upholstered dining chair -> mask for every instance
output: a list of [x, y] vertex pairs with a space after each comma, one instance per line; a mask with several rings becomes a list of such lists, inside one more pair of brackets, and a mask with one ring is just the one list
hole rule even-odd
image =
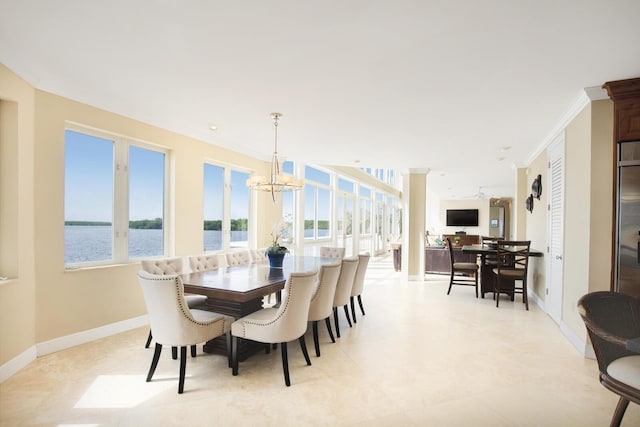
[[478, 273], [479, 267], [477, 263], [463, 262], [456, 262], [454, 252], [450, 238], [446, 237], [446, 242], [450, 260], [450, 281], [447, 293], [449, 296], [453, 285], [472, 286], [475, 288], [475, 295], [478, 299]]
[[[505, 292], [513, 296], [519, 293], [523, 295], [523, 302], [527, 310], [529, 310], [528, 299], [527, 282], [528, 268], [530, 245], [530, 241], [513, 241], [501, 240], [497, 242], [497, 267], [492, 270], [497, 277], [493, 294], [496, 301], [496, 308], [499, 304], [500, 294]], [[522, 283], [521, 287], [516, 286], [517, 281]], [[507, 282], [512, 283], [513, 287], [507, 284]]]
[[[180, 347], [180, 364], [178, 388], [178, 393], [183, 393], [187, 360], [186, 349], [188, 345], [194, 348], [196, 344], [202, 343], [222, 335], [229, 333], [233, 318], [209, 311], [190, 309], [187, 305], [184, 297], [182, 280], [179, 275], [154, 275], [141, 270], [138, 275], [148, 312], [151, 325], [156, 341], [155, 350], [146, 381], [150, 382], [157, 366], [163, 345], [168, 345], [174, 347]], [[230, 335], [227, 335], [227, 346], [229, 347]]]
[[235, 250], [225, 253], [226, 261], [227, 266], [231, 266], [247, 264], [251, 264], [251, 256], [249, 250]]
[[345, 252], [345, 248], [341, 247], [333, 247], [323, 246], [321, 247], [320, 248], [320, 256], [323, 257], [333, 258], [340, 259], [344, 258]]
[[268, 248], [259, 248], [257, 249], [251, 249], [250, 252], [251, 258], [251, 262], [255, 263], [258, 262], [266, 261], [268, 260], [268, 256], [266, 254], [266, 249]]
[[333, 334], [330, 320], [335, 292], [339, 277], [341, 268], [341, 262], [336, 259], [336, 263], [321, 265], [318, 276], [318, 287], [311, 300], [309, 311], [308, 321], [312, 323], [315, 352], [317, 357], [320, 357], [320, 352], [318, 328], [318, 322], [324, 319], [331, 341], [335, 343], [335, 339]]
[[602, 385], [620, 397], [611, 421], [611, 426], [619, 426], [630, 401], [640, 405], [640, 299], [620, 293], [605, 291], [597, 291], [585, 295], [578, 300], [578, 310], [585, 324], [597, 359], [599, 371], [599, 379]]
[[215, 270], [220, 267], [219, 256], [218, 254], [202, 254], [204, 255], [189, 256], [188, 258], [191, 272], [198, 272], [210, 270]]
[[354, 301], [356, 297], [363, 317], [365, 314], [361, 297], [363, 291], [364, 283], [365, 276], [370, 257], [369, 253], [368, 253], [358, 255], [359, 260], [350, 297], [350, 304], [353, 322], [357, 324], [355, 309], [355, 303]]
[[337, 337], [340, 338], [340, 333], [338, 315], [338, 307], [343, 307], [347, 321], [350, 327], [352, 326], [348, 309], [348, 305], [359, 261], [359, 257], [348, 257], [342, 259], [342, 264], [333, 302], [333, 307], [334, 323]]
[[307, 365], [311, 365], [304, 338], [306, 331], [311, 298], [316, 289], [317, 270], [298, 273], [291, 273], [286, 282], [280, 307], [265, 308], [236, 320], [231, 326], [232, 343], [231, 350], [232, 375], [238, 375], [238, 339], [246, 339], [268, 344], [280, 344], [284, 377], [286, 386], [290, 386], [290, 382], [287, 349], [287, 343], [297, 339], [300, 344]]
[[[141, 260], [141, 266], [142, 270], [148, 273], [156, 275], [165, 275], [184, 274], [183, 257], [169, 257], [167, 258], [162, 258], [145, 260]], [[207, 297], [200, 295], [185, 295], [185, 300], [189, 308], [196, 308], [202, 306], [206, 301]], [[151, 341], [153, 337], [151, 328], [144, 348], [149, 348]], [[177, 348], [172, 348], [172, 354], [174, 359], [177, 359]], [[196, 352], [195, 344], [191, 349], [191, 355], [195, 358]]]

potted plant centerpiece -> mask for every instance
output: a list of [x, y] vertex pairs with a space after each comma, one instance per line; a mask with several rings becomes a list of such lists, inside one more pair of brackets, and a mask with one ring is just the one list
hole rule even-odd
[[283, 236], [286, 231], [286, 224], [282, 220], [275, 224], [271, 233], [272, 240], [272, 244], [266, 250], [266, 254], [269, 259], [270, 267], [273, 268], [282, 268], [282, 265], [285, 254], [289, 252], [288, 248], [280, 244], [281, 240]]

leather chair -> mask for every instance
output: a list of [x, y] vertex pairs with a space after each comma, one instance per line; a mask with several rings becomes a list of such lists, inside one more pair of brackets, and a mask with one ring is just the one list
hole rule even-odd
[[326, 264], [321, 266], [318, 277], [318, 287], [311, 300], [309, 311], [308, 321], [312, 323], [313, 334], [316, 356], [320, 357], [320, 351], [318, 331], [318, 321], [325, 320], [327, 328], [331, 341], [335, 343], [335, 339], [332, 331], [330, 319], [332, 311], [334, 296], [340, 273], [342, 263], [338, 261], [334, 264]]
[[369, 252], [358, 256], [359, 260], [358, 265], [354, 279], [354, 283], [351, 292], [350, 300], [350, 304], [353, 322], [357, 324], [355, 309], [355, 299], [357, 296], [358, 303], [362, 314], [364, 317], [365, 313], [361, 297], [363, 290], [366, 271], [370, 258]]
[[597, 359], [599, 371], [599, 379], [602, 385], [620, 397], [611, 421], [611, 426], [619, 426], [630, 401], [640, 405], [640, 299], [623, 294], [607, 291], [599, 291], [586, 294], [578, 302], [578, 310], [585, 324]]
[[[492, 270], [497, 277], [493, 294], [496, 301], [496, 308], [499, 304], [500, 294], [504, 292], [510, 295], [514, 299], [515, 294], [519, 293], [523, 295], [523, 302], [527, 310], [529, 310], [527, 285], [528, 267], [530, 245], [530, 241], [511, 241], [501, 240], [497, 242], [497, 267]], [[516, 281], [523, 282], [521, 287], [516, 286]]]
[[[183, 274], [184, 272], [182, 257], [171, 257], [167, 258], [162, 258], [145, 260], [141, 260], [141, 266], [142, 270], [148, 273], [156, 275], [168, 275]], [[185, 295], [185, 300], [189, 308], [197, 308], [202, 306], [206, 301], [207, 297], [200, 295]], [[151, 341], [153, 337], [151, 328], [144, 348], [149, 348]], [[177, 348], [172, 348], [173, 360], [177, 359]], [[195, 345], [191, 350], [192, 357], [195, 357], [196, 351]]]
[[281, 348], [283, 370], [286, 386], [290, 386], [290, 382], [287, 351], [287, 343], [298, 338], [307, 365], [311, 365], [304, 338], [307, 326], [311, 298], [317, 287], [317, 270], [311, 271], [291, 274], [286, 282], [281, 305], [276, 308], [265, 308], [235, 321], [231, 326], [231, 357], [232, 373], [235, 377], [238, 373], [238, 339], [247, 339], [267, 344], [280, 344]]
[[[188, 345], [194, 348], [196, 344], [208, 341], [229, 332], [233, 318], [209, 311], [190, 309], [187, 305], [184, 297], [182, 280], [179, 275], [155, 275], [140, 270], [138, 276], [149, 315], [151, 325], [156, 341], [155, 350], [146, 381], [150, 382], [157, 366], [163, 345], [168, 345], [174, 347], [180, 347], [180, 363], [178, 393], [183, 393], [186, 367], [186, 349]], [[228, 348], [230, 341], [230, 334], [227, 338]]]
[[343, 259], [340, 273], [333, 301], [333, 307], [334, 323], [337, 337], [340, 338], [340, 333], [338, 317], [338, 307], [344, 307], [344, 310], [349, 326], [352, 327], [348, 307], [348, 305], [359, 261], [359, 257], [349, 257]]
[[320, 247], [320, 257], [324, 257], [340, 259], [344, 258], [345, 252], [345, 248], [341, 247], [333, 247], [324, 246]]
[[[478, 273], [479, 267], [477, 263], [463, 262], [456, 262], [450, 238], [446, 237], [446, 241], [450, 260], [450, 281], [447, 293], [449, 295], [453, 285], [471, 286], [475, 287], [475, 295], [478, 299]], [[470, 277], [471, 274], [474, 277]]]
[[226, 252], [225, 254], [226, 262], [227, 266], [233, 266], [238, 265], [249, 264], [252, 262], [250, 252], [247, 250], [234, 250], [236, 251]]
[[215, 270], [220, 267], [219, 256], [218, 254], [210, 254], [206, 255], [202, 255], [192, 256], [188, 257], [190, 268], [192, 272], [198, 272], [210, 270]]

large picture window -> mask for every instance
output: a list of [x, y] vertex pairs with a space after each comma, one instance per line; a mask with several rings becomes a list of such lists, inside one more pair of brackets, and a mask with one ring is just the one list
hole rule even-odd
[[249, 177], [249, 173], [222, 166], [204, 163], [204, 187], [203, 202], [204, 210], [203, 214], [204, 222], [204, 251], [224, 250], [249, 246], [248, 235], [250, 204], [250, 195], [249, 190], [245, 183]]
[[166, 174], [166, 153], [146, 145], [89, 131], [67, 130], [65, 134], [65, 198], [64, 261], [67, 266], [85, 263], [125, 262], [130, 259], [164, 255], [165, 229], [164, 218], [166, 194], [165, 178]]
[[331, 180], [330, 174], [308, 166], [305, 167], [305, 178], [306, 182], [304, 190], [305, 207], [304, 236], [305, 239], [329, 239], [331, 236], [331, 215], [332, 209], [330, 184]]

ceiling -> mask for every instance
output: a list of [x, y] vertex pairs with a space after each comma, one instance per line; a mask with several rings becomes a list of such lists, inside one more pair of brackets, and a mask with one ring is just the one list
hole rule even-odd
[[516, 166], [523, 167], [546, 145], [560, 122], [584, 95], [585, 88], [600, 88], [604, 82], [640, 76], [640, 0], [598, 0], [370, 1], [258, 1], [58, 0], [0, 0], [0, 61], [37, 88], [92, 105], [192, 137], [268, 160], [273, 150], [273, 129], [270, 112], [284, 113], [277, 132], [280, 157], [314, 163], [378, 168], [429, 169], [428, 187], [443, 198], [469, 197], [480, 191], [488, 196], [512, 196]]

